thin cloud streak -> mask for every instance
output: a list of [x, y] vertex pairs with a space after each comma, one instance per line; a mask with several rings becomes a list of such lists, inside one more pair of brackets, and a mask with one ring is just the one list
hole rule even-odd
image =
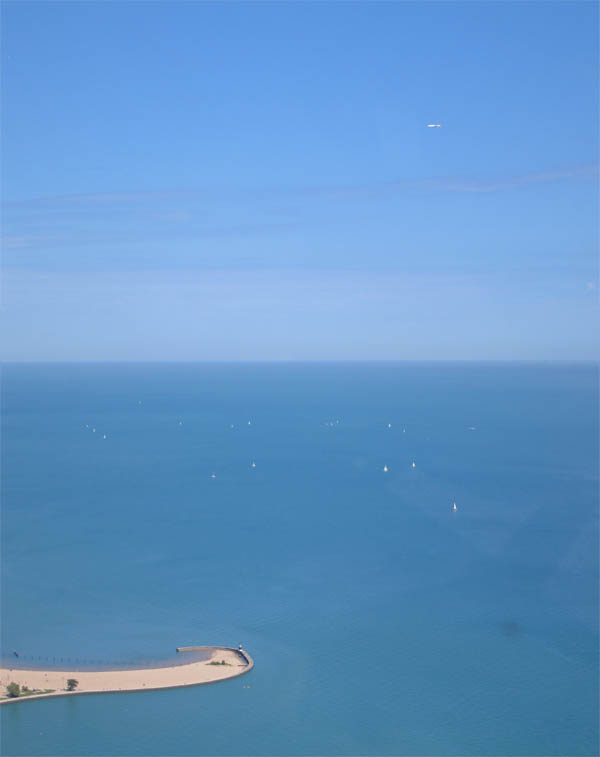
[[[8, 235], [1, 238], [1, 243], [3, 248], [7, 250], [20, 250], [50, 247], [76, 246], [81, 247], [91, 245], [130, 242], [140, 241], [140, 232], [122, 231], [103, 232], [84, 234], [66, 234], [62, 235], [46, 234], [36, 234], [17, 236]], [[217, 226], [204, 228], [187, 234], [182, 229], [178, 232], [166, 231], [161, 235], [155, 233], [151, 235], [154, 240], [162, 238], [166, 242], [171, 241], [182, 234], [186, 237], [201, 240], [237, 236], [261, 236], [266, 234], [284, 232], [295, 227], [292, 223], [269, 224], [234, 224], [227, 226]], [[183, 219], [174, 219], [166, 217], [159, 219], [168, 222], [175, 222]]]
[[[598, 166], [590, 164], [488, 180], [448, 177], [355, 185], [331, 185], [261, 189], [225, 188], [155, 192], [126, 192], [56, 196], [3, 205], [4, 235], [0, 241], [5, 252], [3, 263], [6, 268], [27, 266], [41, 268], [56, 265], [88, 266], [111, 264], [116, 253], [123, 264], [142, 264], [144, 257], [135, 247], [163, 245], [170, 255], [179, 255], [183, 265], [211, 255], [203, 243], [220, 240], [245, 240], [256, 243], [285, 236], [288, 250], [291, 232], [298, 239], [312, 237], [310, 244], [319, 244], [319, 229], [326, 228], [323, 255], [327, 258], [327, 245], [336, 233], [344, 235], [362, 213], [379, 213], [386, 200], [404, 196], [407, 202], [419, 202], [428, 194], [443, 198], [444, 194], [489, 194], [545, 185], [587, 181], [598, 178]], [[223, 265], [225, 252], [214, 257], [214, 265]], [[186, 244], [191, 251], [182, 255], [175, 250]], [[391, 218], [380, 215], [381, 223], [396, 224]], [[291, 264], [300, 263], [304, 253], [297, 253]], [[231, 254], [231, 262], [242, 253], [236, 253]], [[261, 259], [255, 250], [250, 257]]]
[[378, 190], [397, 191], [415, 189], [433, 189], [454, 192], [484, 192], [508, 190], [532, 184], [548, 184], [566, 180], [579, 181], [597, 180], [600, 167], [596, 164], [585, 164], [503, 177], [498, 176], [487, 179], [472, 179], [464, 176], [434, 177], [426, 179], [409, 178], [395, 181], [360, 184], [333, 184], [253, 188], [249, 187], [221, 187], [139, 192], [140, 191], [78, 194], [39, 197], [25, 200], [3, 202], [1, 206], [8, 211], [12, 209], [61, 208], [70, 206], [87, 208], [102, 207], [124, 207], [154, 203], [205, 199], [210, 200], [241, 199], [250, 195], [254, 197], [267, 197], [271, 196], [291, 198], [295, 196], [347, 193], [353, 194]]
[[598, 180], [598, 165], [591, 165], [567, 168], [560, 170], [525, 174], [508, 178], [504, 180], [488, 181], [459, 181], [450, 178], [425, 181], [425, 186], [451, 192], [473, 192], [477, 193], [496, 192], [519, 188], [536, 184], [549, 184], [561, 181], [574, 180], [578, 181], [587, 180]]
[[[179, 270], [292, 269], [431, 273], [449, 272], [473, 274], [512, 272], [522, 275], [544, 275], [579, 276], [592, 281], [597, 271], [597, 246], [585, 239], [592, 221], [583, 216], [582, 232], [575, 229], [571, 237], [557, 233], [551, 245], [538, 239], [539, 217], [523, 222], [513, 211], [494, 216], [495, 202], [483, 209], [489, 219], [489, 228], [498, 233], [490, 234], [462, 226], [469, 207], [456, 214], [453, 207], [444, 214], [438, 203], [411, 217], [414, 205], [399, 209], [392, 204], [384, 211], [372, 202], [376, 216], [369, 219], [364, 207], [349, 207], [330, 220], [317, 217], [299, 220], [296, 224], [230, 227], [217, 234], [207, 233], [196, 225], [188, 230], [144, 226], [136, 236], [131, 228], [127, 233], [102, 236], [101, 243], [79, 229], [68, 241], [54, 236], [46, 247], [37, 236], [30, 246], [28, 239], [11, 239], [11, 249], [4, 247], [3, 271], [22, 269], [34, 272], [86, 272], [107, 273]], [[471, 205], [470, 195], [463, 194], [460, 206]], [[544, 255], [537, 254], [543, 245]]]

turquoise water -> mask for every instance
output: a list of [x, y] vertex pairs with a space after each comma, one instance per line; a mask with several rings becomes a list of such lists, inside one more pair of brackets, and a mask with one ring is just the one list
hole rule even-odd
[[3, 383], [2, 639], [3, 653], [130, 663], [142, 659], [171, 658], [177, 645], [246, 645], [257, 665], [248, 676], [210, 686], [135, 694], [90, 695], [0, 707], [3, 755], [590, 755], [598, 754], [598, 414], [595, 367], [582, 365], [113, 365], [6, 366]]

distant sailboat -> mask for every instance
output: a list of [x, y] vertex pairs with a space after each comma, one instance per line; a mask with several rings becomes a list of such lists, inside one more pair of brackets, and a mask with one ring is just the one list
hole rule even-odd
[[453, 511], [456, 511], [457, 510], [457, 506], [455, 501], [453, 504]]
[[388, 472], [388, 468], [387, 465], [384, 465], [383, 470], [383, 472]]
[[413, 469], [416, 468], [416, 463], [414, 462], [413, 461], [411, 466]]

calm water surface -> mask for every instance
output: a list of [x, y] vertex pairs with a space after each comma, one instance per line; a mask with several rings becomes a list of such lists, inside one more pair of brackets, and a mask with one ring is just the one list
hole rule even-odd
[[248, 676], [211, 686], [136, 694], [94, 695], [2, 706], [2, 755], [594, 755], [598, 753], [598, 440], [597, 369], [588, 365], [348, 365], [83, 365], [7, 366], [3, 378], [2, 652], [47, 658], [66, 657], [122, 664], [172, 656], [177, 645], [246, 645], [257, 665]]

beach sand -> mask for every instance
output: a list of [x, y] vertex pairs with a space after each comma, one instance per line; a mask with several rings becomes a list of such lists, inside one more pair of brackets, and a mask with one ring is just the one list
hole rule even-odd
[[[0, 700], [1, 704], [42, 697], [69, 695], [81, 693], [94, 693], [147, 690], [196, 685], [215, 682], [240, 675], [250, 670], [253, 666], [253, 660], [247, 653], [224, 647], [211, 647], [211, 656], [206, 660], [170, 667], [125, 670], [99, 671], [78, 671], [32, 670], [0, 668], [0, 696], [6, 697], [6, 686], [11, 682], [37, 690], [55, 689], [53, 693]], [[73, 692], [66, 692], [67, 681], [70, 677], [78, 681], [77, 689]], [[220, 662], [225, 661], [225, 665], [210, 665], [211, 662]]]

